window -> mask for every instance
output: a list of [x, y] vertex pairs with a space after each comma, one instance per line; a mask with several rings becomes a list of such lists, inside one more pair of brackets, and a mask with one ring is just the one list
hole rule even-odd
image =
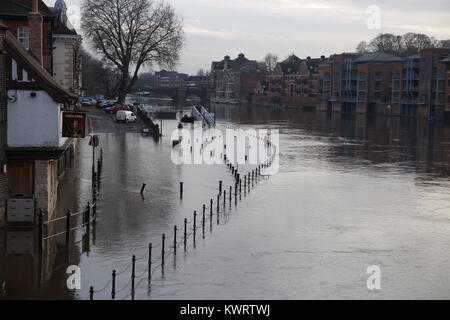
[[29, 30], [28, 26], [19, 26], [18, 29], [18, 39], [26, 49], [29, 49]]

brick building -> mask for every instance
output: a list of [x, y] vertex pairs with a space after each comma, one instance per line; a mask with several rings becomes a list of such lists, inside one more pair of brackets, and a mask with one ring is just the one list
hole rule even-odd
[[34, 57], [40, 61], [45, 69], [52, 75], [53, 69], [52, 53], [53, 43], [52, 32], [54, 20], [54, 16], [51, 10], [40, 0], [36, 2], [32, 0], [0, 0], [0, 22], [7, 26], [12, 34], [21, 42], [23, 46], [31, 52]]
[[318, 65], [318, 72], [317, 76], [319, 80], [319, 91], [317, 97], [317, 103], [316, 107], [318, 111], [324, 111], [331, 112], [332, 105], [330, 100], [331, 96], [331, 92], [332, 66], [330, 58], [325, 58], [323, 55]]
[[318, 95], [317, 104], [317, 109], [321, 111], [331, 111], [343, 113], [378, 114], [383, 114], [395, 116], [428, 118], [433, 117], [442, 118], [448, 110], [448, 92], [449, 88], [448, 77], [450, 48], [445, 48], [422, 49], [419, 54], [403, 58], [397, 57], [381, 52], [363, 54], [353, 53], [346, 53], [333, 55], [325, 61], [319, 64], [319, 87], [323, 91]]
[[258, 67], [257, 61], [247, 59], [242, 52], [238, 57], [232, 60], [227, 54], [222, 61], [216, 62], [212, 62], [210, 78], [211, 80], [211, 87], [216, 89], [215, 98], [214, 96], [212, 101], [236, 103], [243, 101], [250, 101], [258, 82], [264, 80], [264, 75]]
[[190, 76], [185, 79], [185, 86], [188, 87], [193, 86], [198, 87], [202, 87], [209, 88], [210, 84], [210, 77], [208, 76]]
[[391, 103], [392, 97], [392, 78], [395, 69], [401, 67], [402, 63], [402, 59], [398, 57], [384, 53], [377, 52], [364, 54], [353, 61], [357, 68], [357, 81], [356, 112], [362, 114], [368, 113], [373, 114], [390, 114], [396, 110], [392, 111]]
[[[437, 93], [438, 105], [441, 105], [439, 100], [443, 95], [444, 117], [450, 119], [450, 55], [446, 55], [448, 56], [442, 58], [439, 62], [439, 73], [444, 73], [444, 81], [440, 76], [439, 78]], [[442, 91], [442, 89], [442, 82], [444, 87]], [[450, 156], [448, 159], [450, 160]]]
[[448, 69], [448, 62], [446, 62], [450, 53], [450, 48], [434, 48], [421, 50], [419, 54], [407, 57], [403, 61], [402, 65], [396, 68], [392, 76], [392, 103], [393, 115], [425, 118], [432, 117], [437, 117], [442, 118], [446, 109], [445, 104], [446, 91], [448, 87], [446, 84]]
[[155, 72], [154, 83], [154, 88], [178, 88], [185, 87], [185, 82], [188, 77], [188, 75], [183, 73], [179, 73], [174, 71], [170, 71], [162, 70], [158, 72]]
[[315, 105], [317, 98], [321, 92], [321, 80], [319, 72], [319, 64], [325, 60], [324, 55], [320, 58], [312, 59], [310, 56], [303, 60], [294, 55], [292, 55], [276, 65], [272, 74], [267, 76], [268, 89], [264, 91], [260, 90], [256, 91], [257, 95], [253, 98], [255, 102], [280, 102], [286, 104], [311, 105]]

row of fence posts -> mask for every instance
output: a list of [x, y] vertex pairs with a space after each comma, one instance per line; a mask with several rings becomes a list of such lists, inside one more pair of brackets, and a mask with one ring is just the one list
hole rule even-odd
[[[244, 183], [244, 194], [249, 193], [252, 186], [257, 185], [257, 180], [261, 175], [261, 171], [271, 166], [272, 160], [268, 160], [259, 165], [253, 170], [247, 174], [243, 175]], [[232, 164], [224, 156], [224, 160], [232, 174], [235, 180], [235, 188], [234, 192], [235, 200], [235, 204], [237, 204], [237, 195], [239, 192], [239, 199], [241, 199], [242, 189], [242, 179], [237, 167]], [[220, 220], [219, 207], [220, 199], [223, 190], [223, 201], [224, 209], [226, 206], [226, 191], [223, 187], [223, 181], [219, 180], [219, 192], [217, 195], [216, 205], [217, 213], [217, 223], [219, 226]], [[135, 289], [135, 272], [136, 256], [132, 255], [131, 282], [131, 299], [134, 299]], [[148, 283], [150, 286], [152, 275], [152, 253], [153, 247], [152, 243], [149, 243], [148, 248]], [[166, 235], [162, 233], [161, 244], [161, 271], [164, 275], [165, 258], [166, 252], [165, 248]], [[116, 280], [117, 274], [116, 270], [112, 270], [111, 289], [111, 298], [116, 299]], [[187, 248], [188, 230], [188, 219], [184, 217], [183, 239], [184, 251], [186, 252]], [[202, 231], [203, 239], [205, 238], [206, 206], [204, 203], [202, 209]], [[177, 238], [178, 228], [175, 224], [173, 230], [174, 235], [173, 246], [173, 252], [176, 257], [177, 251]], [[193, 238], [195, 243], [197, 225], [197, 211], [194, 211], [193, 218]], [[213, 208], [213, 204], [214, 200], [211, 197], [209, 206], [210, 212], [210, 223], [212, 228]], [[89, 292], [89, 299], [93, 301], [95, 291], [93, 286], [91, 286]], [[184, 183], [180, 181], [180, 198], [183, 198], [183, 189]], [[232, 186], [230, 186], [229, 195], [229, 201], [230, 207], [232, 200]]]
[[[97, 187], [100, 181], [100, 176], [102, 168], [103, 158], [103, 150], [101, 149], [100, 155], [97, 161], [97, 173], [94, 172], [92, 176], [92, 205], [89, 201], [84, 210], [78, 213], [82, 215], [82, 225], [86, 225], [86, 232], [90, 231], [91, 216], [94, 222], [97, 216]], [[42, 208], [40, 208], [38, 216], [38, 244], [39, 252], [43, 252], [45, 239], [44, 234], [44, 225], [61, 220], [63, 218], [58, 218], [48, 221], [44, 222], [44, 212]], [[72, 214], [70, 210], [68, 209], [65, 215], [66, 224], [64, 233], [65, 233], [66, 245], [68, 249], [69, 247], [71, 228], [71, 217], [78, 214]], [[90, 213], [92, 208], [92, 214]]]

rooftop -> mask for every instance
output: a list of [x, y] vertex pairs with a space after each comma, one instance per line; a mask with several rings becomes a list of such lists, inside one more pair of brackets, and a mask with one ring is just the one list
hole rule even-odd
[[359, 63], [378, 62], [402, 62], [403, 60], [402, 58], [382, 52], [374, 52], [370, 53], [366, 53], [361, 55], [361, 56], [354, 60], [355, 63]]
[[[0, 16], [26, 16], [32, 11], [31, 0], [29, 6], [27, 1], [21, 2], [10, 0], [0, 0]], [[38, 5], [38, 9], [42, 16], [47, 17], [53, 17], [53, 13], [45, 4], [42, 0], [39, 0]]]

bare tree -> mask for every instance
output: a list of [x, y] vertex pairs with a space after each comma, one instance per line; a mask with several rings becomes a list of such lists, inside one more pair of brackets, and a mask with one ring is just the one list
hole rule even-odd
[[265, 57], [264, 59], [265, 69], [268, 74], [272, 74], [278, 61], [278, 57], [276, 54], [268, 53]]
[[396, 36], [392, 34], [387, 33], [383, 34], [380, 34], [369, 42], [369, 47], [372, 52], [383, 52], [391, 54], [395, 54], [396, 48], [397, 47]]
[[368, 46], [368, 44], [364, 41], [362, 41], [357, 45], [356, 49], [358, 53], [367, 53], [369, 51]]
[[202, 68], [200, 69], [199, 69], [196, 75], [199, 76], [205, 76], [205, 72]]
[[450, 39], [446, 39], [448, 40], [441, 40], [439, 46], [443, 47], [450, 48]]
[[390, 34], [380, 34], [369, 42], [368, 46], [364, 41], [359, 43], [356, 49], [359, 53], [372, 52], [384, 52], [398, 56], [403, 57], [419, 53], [422, 49], [431, 48], [448, 45], [445, 41], [441, 41], [424, 34], [414, 33], [407, 33], [402, 36]]
[[116, 98], [118, 88], [120, 84], [121, 75], [118, 70], [106, 64], [93, 56], [86, 50], [82, 49], [82, 57], [83, 61], [82, 76], [83, 90], [85, 94], [90, 96], [103, 95], [108, 99]]
[[176, 15], [173, 7], [163, 1], [145, 0], [84, 0], [82, 6], [82, 27], [86, 35], [105, 60], [114, 65], [121, 74], [121, 79], [118, 91], [118, 101], [125, 102], [126, 94], [130, 92], [138, 78], [138, 72], [142, 66], [150, 66], [156, 63], [161, 66], [173, 68], [178, 61], [184, 38], [181, 18]]

